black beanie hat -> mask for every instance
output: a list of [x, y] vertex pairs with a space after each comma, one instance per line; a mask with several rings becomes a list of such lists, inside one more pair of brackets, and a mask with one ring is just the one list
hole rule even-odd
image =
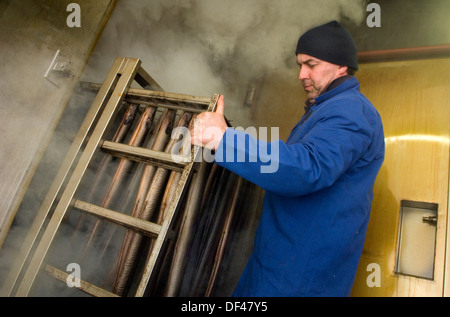
[[333, 21], [314, 28], [313, 28], [306, 32], [299, 38], [296, 51], [296, 55], [300, 53], [306, 54], [331, 63], [342, 66], [347, 66], [356, 70], [358, 69], [357, 50], [356, 45], [350, 33], [337, 21]]

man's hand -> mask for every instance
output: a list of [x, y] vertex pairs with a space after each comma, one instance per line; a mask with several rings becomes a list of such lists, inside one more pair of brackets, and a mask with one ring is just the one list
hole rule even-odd
[[215, 150], [219, 145], [224, 133], [228, 126], [227, 125], [224, 116], [224, 97], [225, 96], [221, 95], [218, 100], [215, 112], [202, 112], [195, 118], [193, 126], [190, 127], [191, 141], [192, 144], [204, 147]]

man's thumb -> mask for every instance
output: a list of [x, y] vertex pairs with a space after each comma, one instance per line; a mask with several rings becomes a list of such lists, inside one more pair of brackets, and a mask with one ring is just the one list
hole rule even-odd
[[218, 101], [217, 100], [216, 111], [214, 112], [224, 115], [224, 109], [225, 105], [224, 102], [224, 96], [222, 95], [220, 95]]

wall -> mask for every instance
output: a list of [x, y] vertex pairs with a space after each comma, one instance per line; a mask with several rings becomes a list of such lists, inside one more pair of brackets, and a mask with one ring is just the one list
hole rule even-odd
[[437, 45], [450, 43], [450, 22], [447, 15], [450, 11], [450, 2], [446, 0], [435, 0], [431, 1], [421, 0], [372, 0], [368, 2], [380, 4], [380, 15], [381, 27], [374, 27], [370, 28], [363, 25], [356, 25], [353, 23], [347, 23], [346, 25], [354, 37], [359, 51], [364, 51], [394, 49]]
[[[375, 184], [373, 207], [365, 244], [352, 295], [357, 296], [443, 296], [445, 284], [447, 230], [449, 175], [450, 109], [450, 58], [421, 60], [362, 64], [357, 76], [361, 84], [361, 91], [370, 99], [382, 116], [386, 140], [386, 157]], [[402, 199], [438, 203], [438, 213], [435, 262], [435, 276], [433, 281], [420, 278], [395, 274], [394, 269], [396, 257], [397, 235], [400, 207], [400, 203]], [[379, 264], [380, 282], [379, 287], [370, 287], [366, 279], [375, 271], [367, 266], [372, 263]]]
[[[71, 13], [66, 11], [69, 1], [52, 0], [52, 1], [11, 0], [0, 2], [0, 41], [1, 45], [0, 56], [1, 63], [0, 68], [2, 75], [0, 79], [0, 129], [2, 137], [0, 139], [0, 198], [0, 247], [1, 247], [22, 198], [51, 135], [66, 105], [109, 14], [114, 6], [114, 1], [106, 0], [92, 2], [84, 0], [77, 1], [81, 8], [81, 27], [69, 28], [66, 23], [67, 16]], [[66, 60], [70, 62], [69, 76], [60, 78], [57, 85], [43, 77], [58, 48]]]

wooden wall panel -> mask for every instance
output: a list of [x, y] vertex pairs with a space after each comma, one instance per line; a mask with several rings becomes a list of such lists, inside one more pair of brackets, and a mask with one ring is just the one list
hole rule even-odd
[[[450, 92], [450, 59], [428, 59], [424, 60], [362, 64], [357, 74], [363, 94], [369, 98], [381, 114], [385, 130], [386, 144], [386, 157], [375, 184], [373, 206], [364, 249], [352, 293], [353, 296], [443, 296], [446, 261], [447, 225], [449, 185]], [[433, 281], [420, 278], [399, 275], [394, 273], [400, 203], [402, 199], [438, 203], [438, 220], [435, 265], [435, 276]], [[367, 279], [375, 276], [370, 274], [376, 272], [367, 267], [372, 263], [378, 264], [380, 269], [380, 286], [369, 287]]]

